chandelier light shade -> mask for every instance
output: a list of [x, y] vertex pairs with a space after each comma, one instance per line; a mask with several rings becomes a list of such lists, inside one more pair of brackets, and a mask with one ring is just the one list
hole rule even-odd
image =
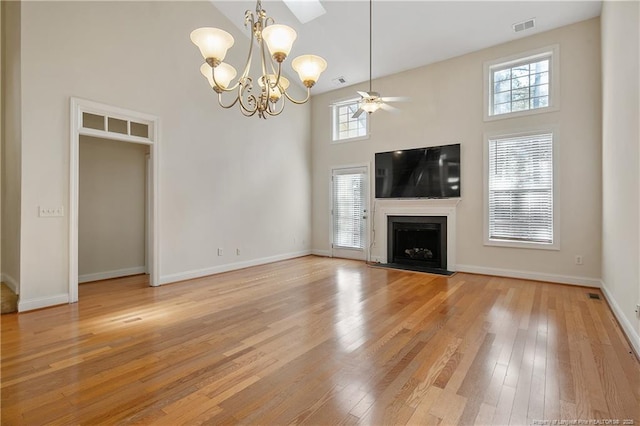
[[326, 61], [321, 57], [314, 55], [303, 55], [294, 59], [292, 63], [292, 67], [298, 74], [304, 85], [309, 88], [312, 87], [319, 78], [320, 74], [326, 69], [327, 65]]
[[[201, 65], [200, 70], [204, 77], [208, 80], [211, 87], [217, 91], [226, 89], [230, 83], [237, 75], [237, 71], [232, 66], [225, 63], [220, 63], [217, 67], [213, 68], [206, 63]], [[215, 82], [213, 77], [215, 72]]]
[[223, 61], [226, 55], [227, 50], [232, 47], [234, 43], [234, 38], [227, 32], [216, 28], [204, 27], [193, 31], [190, 37], [192, 41], [199, 49], [204, 58], [212, 58], [218, 62], [218, 63]]
[[[280, 80], [278, 84], [271, 90], [270, 97], [271, 102], [277, 102], [289, 86], [290, 84], [289, 80], [282, 76], [280, 76]], [[267, 84], [271, 84], [277, 80], [277, 76], [270, 74], [265, 76], [264, 76], [259, 80], [259, 84], [261, 88], [265, 87], [265, 79], [267, 82]]]
[[274, 60], [278, 62], [282, 62], [290, 52], [294, 42], [297, 37], [297, 33], [292, 28], [285, 25], [273, 24], [263, 29], [262, 36]]
[[[278, 115], [282, 112], [287, 100], [295, 104], [303, 104], [309, 100], [311, 87], [317, 82], [321, 74], [327, 67], [326, 61], [317, 55], [302, 55], [292, 60], [292, 67], [298, 74], [307, 91], [306, 99], [296, 100], [287, 93], [290, 83], [282, 74], [282, 64], [287, 58], [297, 37], [296, 31], [289, 26], [276, 24], [273, 18], [267, 16], [261, 5], [261, 1], [257, 0], [255, 14], [250, 11], [245, 11], [245, 25], [251, 33], [248, 56], [244, 69], [236, 81], [237, 72], [235, 68], [223, 61], [228, 51], [234, 44], [234, 38], [228, 33], [220, 29], [207, 27], [197, 29], [192, 32], [190, 38], [199, 49], [206, 62], [199, 68], [213, 90], [217, 93], [220, 106], [228, 109], [238, 103], [242, 113], [246, 116], [257, 115], [262, 118]], [[260, 59], [262, 75], [255, 79], [249, 75], [253, 56], [254, 45], [258, 50], [257, 55]], [[223, 93], [234, 92], [230, 103], [223, 103]], [[267, 48], [271, 56], [266, 55]], [[255, 82], [259, 83], [254, 87]]]

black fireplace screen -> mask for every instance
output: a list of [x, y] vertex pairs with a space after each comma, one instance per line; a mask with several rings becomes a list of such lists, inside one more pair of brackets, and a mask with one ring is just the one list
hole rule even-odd
[[442, 216], [388, 216], [388, 262], [391, 263], [446, 270], [447, 264], [446, 254], [447, 250], [447, 228], [446, 217]]

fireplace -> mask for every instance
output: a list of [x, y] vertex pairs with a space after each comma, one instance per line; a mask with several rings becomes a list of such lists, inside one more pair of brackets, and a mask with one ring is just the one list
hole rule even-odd
[[407, 269], [429, 272], [447, 273], [447, 216], [387, 216], [387, 258], [389, 264]]
[[[457, 198], [448, 199], [377, 199], [374, 206], [374, 213], [376, 229], [376, 234], [380, 236], [373, 244], [372, 260], [393, 268], [422, 270], [420, 266], [393, 264], [393, 251], [390, 252], [388, 245], [393, 244], [388, 237], [392, 231], [393, 227], [390, 223], [389, 218], [394, 217], [406, 218], [411, 216], [416, 223], [430, 223], [434, 217], [446, 218], [446, 228], [440, 230], [442, 238], [446, 240], [446, 245], [441, 248], [440, 256], [442, 264], [440, 268], [425, 267], [433, 270], [425, 271], [449, 275], [453, 274], [457, 269], [456, 243], [457, 205], [462, 201]], [[407, 222], [405, 219], [399, 222]]]

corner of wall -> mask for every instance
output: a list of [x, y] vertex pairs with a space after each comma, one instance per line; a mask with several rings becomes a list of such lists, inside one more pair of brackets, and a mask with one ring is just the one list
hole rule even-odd
[[603, 190], [602, 215], [603, 242], [602, 253], [602, 289], [617, 319], [636, 351], [640, 356], [640, 319], [635, 311], [640, 299], [640, 191], [640, 127], [637, 118], [640, 113], [640, 95], [639, 36], [638, 17], [640, 13], [640, 5], [636, 2], [604, 1], [601, 14], [602, 78], [602, 186]]
[[600, 286], [606, 299], [618, 322], [622, 328], [637, 357], [640, 358], [640, 334], [635, 329], [625, 315], [622, 309], [616, 301], [616, 300], [604, 281], [602, 281]]
[[[0, 79], [4, 79], [4, 70], [3, 66], [4, 62], [3, 58], [4, 54], [4, 42], [5, 38], [3, 32], [4, 25], [2, 23], [2, 12], [4, 8], [4, 1], [0, 5]], [[0, 152], [3, 151], [1, 147], [4, 142], [4, 135], [3, 131], [4, 125], [4, 113], [3, 115], [5, 100], [4, 102], [3, 80], [0, 84]], [[3, 170], [1, 158], [4, 157], [0, 154], [0, 212], [2, 212], [2, 198], [1, 194]], [[2, 246], [0, 243], [0, 271], [2, 271]], [[0, 241], [2, 241], [2, 222], [0, 219]]]
[[0, 87], [0, 134], [1, 138], [0, 173], [0, 206], [0, 232], [2, 236], [0, 246], [0, 269], [3, 281], [18, 294], [20, 287], [20, 252], [21, 212], [21, 151], [22, 147], [21, 118], [22, 99], [21, 92], [21, 2], [15, 2], [1, 2], [0, 13], [1, 30], [0, 67], [1, 82]]

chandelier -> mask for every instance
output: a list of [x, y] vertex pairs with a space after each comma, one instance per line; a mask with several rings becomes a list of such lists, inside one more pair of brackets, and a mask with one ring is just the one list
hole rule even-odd
[[[321, 73], [326, 69], [327, 63], [323, 58], [315, 55], [302, 55], [292, 60], [292, 66], [307, 89], [306, 99], [297, 100], [288, 95], [289, 80], [282, 75], [282, 64], [287, 57], [297, 36], [295, 30], [285, 25], [276, 24], [273, 18], [267, 16], [261, 5], [261, 1], [257, 0], [255, 14], [248, 9], [245, 13], [244, 23], [251, 33], [248, 57], [243, 72], [235, 83], [231, 83], [238, 73], [234, 68], [223, 61], [229, 48], [234, 44], [234, 38], [227, 32], [217, 28], [204, 27], [194, 30], [189, 37], [198, 48], [206, 61], [200, 68], [201, 73], [205, 76], [213, 90], [217, 93], [219, 106], [228, 109], [238, 104], [242, 113], [246, 116], [252, 116], [256, 114], [262, 118], [279, 115], [283, 111], [286, 99], [295, 104], [304, 104], [309, 100], [311, 87], [316, 83]], [[262, 74], [255, 82], [249, 75], [253, 57], [254, 39], [259, 55]], [[225, 92], [234, 92], [235, 96], [227, 105], [222, 101]], [[266, 54], [265, 45], [268, 49], [271, 56]], [[257, 83], [257, 92], [253, 93]]]

